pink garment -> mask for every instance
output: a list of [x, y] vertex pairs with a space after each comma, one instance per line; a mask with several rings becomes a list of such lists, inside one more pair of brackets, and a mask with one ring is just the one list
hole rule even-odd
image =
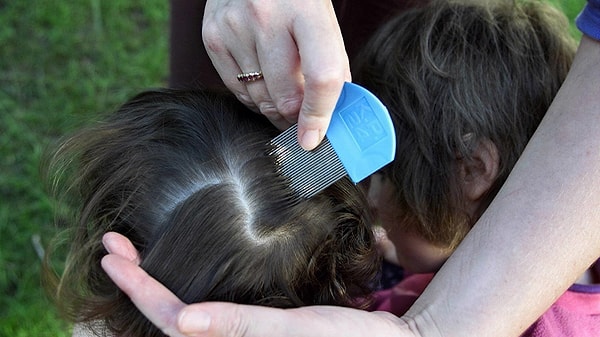
[[[600, 284], [588, 285], [574, 284], [521, 336], [524, 337], [600, 337]], [[387, 311], [399, 316], [403, 315], [417, 299], [431, 280], [435, 274], [413, 274], [405, 278], [393, 288], [377, 291], [371, 311]], [[594, 266], [596, 275], [600, 276], [600, 259]]]
[[432, 274], [413, 274], [406, 277], [395, 286], [388, 289], [377, 291], [375, 294], [375, 299], [371, 309], [373, 311], [384, 311], [392, 313], [398, 316], [402, 316], [416, 300], [424, 290], [435, 274], [431, 273]]

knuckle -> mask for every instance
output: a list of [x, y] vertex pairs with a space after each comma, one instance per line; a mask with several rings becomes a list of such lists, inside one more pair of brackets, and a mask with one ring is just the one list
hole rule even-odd
[[234, 6], [228, 6], [227, 8], [214, 14], [211, 16], [206, 16], [202, 24], [202, 36], [203, 42], [208, 51], [218, 53], [227, 49], [227, 45], [223, 36], [231, 35], [235, 35], [244, 29], [244, 14], [240, 9]]
[[328, 91], [338, 87], [340, 83], [344, 78], [344, 74], [338, 70], [332, 69], [325, 69], [306, 77], [307, 85], [309, 85], [316, 90], [323, 90]]
[[[272, 123], [280, 129], [289, 127], [292, 124], [297, 122], [298, 118], [299, 107], [301, 103], [299, 102], [296, 104], [291, 101], [287, 101], [281, 105], [276, 105], [269, 101], [260, 105], [260, 109], [261, 113], [267, 117]], [[282, 104], [279, 101], [278, 104]]]
[[320, 107], [314, 105], [309, 102], [304, 102], [301, 113], [304, 123], [317, 124], [321, 124], [327, 122], [330, 117], [331, 111], [325, 111]]
[[204, 24], [202, 31], [202, 37], [204, 45], [208, 52], [213, 53], [220, 53], [225, 50], [225, 45], [223, 40], [220, 34], [219, 28], [214, 24]]
[[295, 97], [282, 98], [276, 103], [277, 109], [281, 115], [285, 116], [285, 118], [292, 121], [296, 121], [302, 102], [302, 96], [293, 96]]
[[226, 329], [227, 333], [227, 336], [237, 337], [241, 337], [245, 336], [248, 329], [246, 322], [242, 318], [243, 316], [240, 311], [236, 308], [231, 318], [228, 322]]
[[263, 0], [252, 0], [246, 2], [247, 7], [246, 12], [252, 19], [252, 21], [256, 23], [259, 27], [268, 27], [269, 23], [272, 22], [272, 8], [268, 5], [264, 5], [267, 3]]
[[207, 51], [210, 53], [215, 54], [223, 54], [226, 49], [225, 45], [224, 45], [223, 41], [217, 38], [203, 38], [203, 42]]
[[268, 117], [271, 116], [275, 116], [280, 115], [279, 111], [273, 103], [272, 101], [263, 101], [258, 104], [259, 109], [262, 114]]
[[263, 115], [274, 125], [279, 129], [284, 129], [288, 127], [296, 121], [293, 116], [287, 116], [281, 113], [272, 102], [264, 102], [259, 104], [259, 108], [262, 115]]
[[231, 8], [222, 14], [221, 20], [222, 20], [224, 26], [234, 31], [238, 31], [244, 27], [243, 22], [246, 22], [243, 12], [235, 8]]

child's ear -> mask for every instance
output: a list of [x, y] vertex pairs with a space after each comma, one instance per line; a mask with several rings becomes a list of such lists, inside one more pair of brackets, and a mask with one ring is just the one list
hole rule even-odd
[[486, 193], [493, 185], [497, 178], [499, 169], [499, 154], [496, 145], [488, 139], [480, 139], [472, 152], [471, 158], [465, 158], [459, 161], [459, 173], [460, 171], [459, 181], [464, 197], [470, 201], [476, 201], [483, 197]]

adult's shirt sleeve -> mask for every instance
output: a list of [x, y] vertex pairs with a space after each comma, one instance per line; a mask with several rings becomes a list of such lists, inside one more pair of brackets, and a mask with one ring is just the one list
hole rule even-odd
[[576, 24], [580, 31], [586, 35], [597, 40], [600, 40], [600, 0], [588, 0], [587, 4], [582, 11], [578, 16], [576, 20]]

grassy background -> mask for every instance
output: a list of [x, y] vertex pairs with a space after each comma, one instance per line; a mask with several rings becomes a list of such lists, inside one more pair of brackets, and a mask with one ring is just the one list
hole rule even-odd
[[40, 262], [32, 241], [38, 234], [44, 247], [54, 233], [52, 206], [40, 175], [40, 159], [47, 146], [59, 137], [101, 112], [112, 110], [130, 96], [145, 88], [165, 85], [167, 76], [168, 24], [169, 7], [167, 0], [28, 0], [24, 1], [0, 1], [0, 336], [23, 337], [52, 336], [70, 336], [70, 327], [59, 319], [40, 287]]
[[[130, 96], [146, 88], [165, 85], [167, 74], [168, 0], [48, 0], [0, 1], [0, 100], [0, 336], [20, 337], [43, 336], [70, 336], [70, 326], [59, 319], [40, 287], [40, 261], [34, 242], [37, 237], [41, 238], [41, 247], [46, 246], [56, 230], [53, 224], [52, 206], [40, 175], [40, 159], [47, 146], [59, 137], [102, 112], [112, 110]], [[584, 0], [554, 0], [572, 19], [583, 6]]]

